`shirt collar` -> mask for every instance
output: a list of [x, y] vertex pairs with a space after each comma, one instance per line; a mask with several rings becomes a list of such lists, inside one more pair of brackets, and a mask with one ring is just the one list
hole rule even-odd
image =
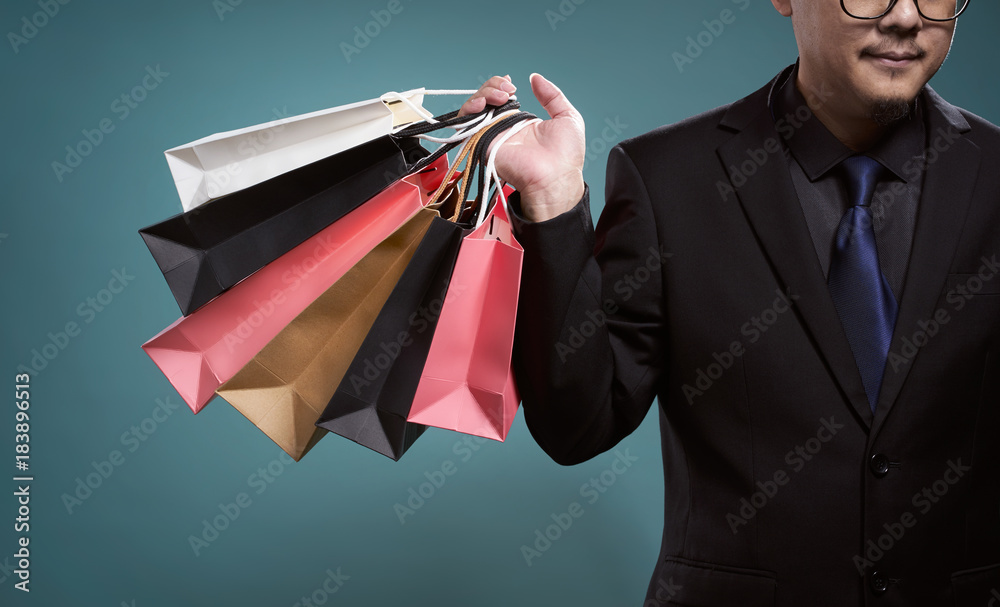
[[[795, 84], [798, 71], [797, 61], [785, 80], [776, 82], [777, 91], [772, 94], [772, 114], [778, 131], [785, 139], [786, 145], [809, 179], [814, 182], [855, 152], [837, 139], [810, 110], [805, 97]], [[904, 182], [908, 181], [908, 172], [903, 168], [911, 165], [913, 158], [922, 155], [925, 138], [924, 113], [921, 93], [910, 116], [897, 124], [865, 154], [877, 160]], [[812, 96], [822, 103], [824, 91], [807, 91]], [[912, 179], [912, 169], [909, 174]]]

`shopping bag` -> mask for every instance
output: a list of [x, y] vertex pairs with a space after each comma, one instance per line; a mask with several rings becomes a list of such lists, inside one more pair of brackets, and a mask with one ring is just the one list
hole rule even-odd
[[[451, 282], [465, 287], [460, 297], [446, 299], [439, 323], [441, 330], [435, 332], [407, 420], [413, 423], [434, 426], [501, 441], [505, 439], [513, 422], [520, 399], [514, 379], [511, 359], [523, 253], [523, 249], [514, 237], [506, 207], [506, 196], [512, 190], [499, 186], [496, 200], [486, 215], [480, 214], [478, 227], [463, 239]], [[496, 153], [512, 135], [539, 119], [531, 117], [515, 124], [497, 141], [485, 166], [486, 181], [480, 181], [482, 195], [489, 196], [491, 179], [501, 186], [495, 170]], [[485, 139], [481, 144], [487, 148], [491, 140]]]
[[520, 400], [513, 378], [511, 359], [523, 250], [514, 237], [504, 204], [493, 205], [483, 224], [463, 239], [452, 277], [452, 285], [462, 285], [462, 292], [446, 298], [407, 419], [411, 423], [443, 428], [501, 441], [505, 439], [515, 416]]
[[[513, 121], [499, 119], [495, 122], [484, 126], [468, 141], [449, 172], [449, 177], [467, 157], [468, 161], [454, 188], [458, 193], [452, 217], [448, 221], [436, 218], [403, 276], [390, 296], [319, 420], [317, 426], [344, 436], [397, 461], [424, 431], [424, 426], [408, 422], [407, 418], [446, 298], [462, 296], [464, 286], [451, 281], [461, 240], [470, 230], [456, 223], [464, 205], [459, 205], [469, 188], [469, 177], [482, 159], [482, 154], [489, 141]], [[472, 209], [482, 200], [481, 195], [473, 203]], [[443, 182], [438, 191], [442, 190], [451, 182]]]
[[[432, 338], [458, 253], [458, 244], [467, 230], [456, 224], [469, 183], [468, 178], [477, 160], [471, 150], [479, 149], [478, 142], [500, 122], [504, 112], [470, 129], [474, 130], [432, 199], [436, 200], [447, 188], [451, 188], [451, 216], [449, 220], [435, 218], [417, 252], [384, 306], [316, 425], [321, 428], [344, 436], [397, 461], [423, 432], [425, 427], [407, 423], [406, 418]], [[449, 179], [466, 158], [465, 168], [456, 180]], [[451, 292], [461, 291], [453, 285]]]
[[[345, 437], [397, 461], [427, 428], [405, 421], [427, 355], [458, 253], [458, 247], [465, 230], [455, 222], [462, 210], [471, 171], [475, 165], [473, 151], [484, 134], [490, 131], [490, 120], [484, 125], [476, 126], [431, 199], [435, 202], [444, 197], [448, 221], [435, 217], [414, 258], [400, 279], [337, 387], [316, 426]], [[467, 159], [465, 169], [453, 179], [458, 167]]]
[[142, 346], [193, 411], [197, 413], [209, 402], [217, 388], [245, 365], [294, 318], [332, 285], [367, 253], [429, 202], [431, 194], [442, 182], [449, 163], [442, 156], [422, 172], [405, 177], [285, 255], [262, 269], [189, 316], [180, 318]]
[[183, 314], [187, 315], [314, 235], [414, 169], [416, 163], [429, 154], [416, 139], [384, 136], [346, 151], [325, 158], [140, 230], [141, 235], [163, 274]]
[[449, 286], [463, 232], [461, 227], [441, 217], [435, 217], [410, 263], [383, 307], [317, 422], [317, 427], [343, 436], [397, 461], [426, 428], [406, 421], [446, 294], [462, 292], [458, 285]]
[[297, 461], [326, 433], [315, 424], [380, 311], [413, 257], [437, 212], [425, 207], [377, 246], [293, 320], [240, 370], [218, 389], [218, 394], [243, 414], [293, 458]]
[[236, 130], [219, 133], [164, 151], [184, 211], [188, 211], [210, 200], [231, 194], [311, 163], [389, 134], [397, 127], [425, 119], [420, 111], [426, 89], [421, 88], [401, 93], [388, 93], [378, 98], [291, 117], [283, 117], [271, 122]]
[[[386, 378], [392, 378], [393, 394], [405, 383], [412, 398], [441, 303], [432, 299], [435, 291], [443, 297], [458, 251], [462, 228], [435, 215], [437, 209], [453, 216], [458, 209], [457, 179], [452, 179], [453, 169], [445, 175], [431, 199], [413, 220], [376, 248], [292, 322], [217, 392], [231, 403], [294, 458], [298, 459], [327, 432], [316, 420], [338, 386], [385, 385]], [[382, 441], [371, 446], [396, 460], [423, 429], [406, 429], [405, 409], [394, 417], [397, 423], [382, 434]], [[407, 240], [406, 255], [411, 255], [401, 276], [398, 269], [407, 256], [393, 257], [393, 251], [405, 250], [392, 242], [413, 229], [410, 224], [422, 225], [428, 216], [432, 218], [414, 253], [412, 240]], [[390, 365], [394, 368], [379, 380], [378, 369], [387, 370]], [[455, 122], [444, 116], [438, 126]], [[356, 435], [351, 436], [366, 445], [365, 439]], [[395, 283], [386, 297], [384, 288]]]

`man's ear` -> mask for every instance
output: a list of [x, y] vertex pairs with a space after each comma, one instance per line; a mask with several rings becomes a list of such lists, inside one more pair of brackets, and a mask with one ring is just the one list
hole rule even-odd
[[782, 15], [789, 18], [792, 14], [792, 0], [771, 0], [772, 3], [776, 10]]

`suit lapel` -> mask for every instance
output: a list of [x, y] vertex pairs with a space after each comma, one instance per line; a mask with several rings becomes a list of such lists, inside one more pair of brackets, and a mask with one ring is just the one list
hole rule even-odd
[[787, 165], [783, 151], [768, 154], [763, 164], [754, 162], [747, 150], [767, 149], [766, 143], [772, 139], [771, 148], [781, 140], [768, 109], [765, 88], [734, 106], [722, 121], [722, 125], [740, 129], [738, 133], [720, 147], [717, 151], [746, 216], [782, 286], [800, 298], [795, 303], [799, 315], [845, 398], [849, 401], [856, 418], [867, 428], [871, 426], [873, 417], [856, 363], [830, 295]]
[[956, 108], [947, 103], [928, 87], [926, 98], [929, 102], [928, 146], [926, 154], [926, 167], [911, 255], [909, 260], [905, 285], [874, 422], [876, 433], [892, 408], [919, 352], [910, 358], [904, 356], [904, 338], [912, 343], [920, 322], [933, 318], [937, 301], [945, 283], [972, 197], [975, 179], [967, 177], [977, 175], [980, 162], [979, 147], [961, 135], [972, 128]]

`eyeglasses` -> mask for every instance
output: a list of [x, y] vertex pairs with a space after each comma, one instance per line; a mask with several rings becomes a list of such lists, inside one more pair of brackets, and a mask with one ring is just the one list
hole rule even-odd
[[[971, 0], [914, 0], [920, 15], [930, 21], [945, 22], [954, 20], [964, 12]], [[841, 6], [845, 13], [854, 18], [867, 20], [878, 19], [890, 13], [897, 4], [898, 0], [841, 0]]]

